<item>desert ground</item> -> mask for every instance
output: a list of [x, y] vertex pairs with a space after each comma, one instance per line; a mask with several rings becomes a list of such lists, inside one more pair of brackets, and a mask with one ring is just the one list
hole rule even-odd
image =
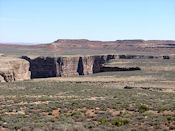
[[[134, 58], [132, 59], [112, 59], [102, 65], [102, 66], [123, 68], [138, 67], [142, 70], [124, 71], [119, 71], [101, 72], [88, 75], [65, 77], [36, 78], [22, 81], [4, 82], [0, 82], [0, 130], [4, 131], [13, 130], [21, 131], [30, 130], [38, 131], [41, 130], [80, 131], [112, 131], [116, 130], [123, 131], [162, 131], [175, 130], [175, 59], [142, 59]], [[151, 50], [147, 51], [141, 53], [135, 50], [128, 51], [126, 50], [112, 52], [112, 49], [100, 50], [86, 50], [83, 54], [89, 54], [114, 53], [119, 52], [119, 54], [148, 55], [158, 56], [169, 55], [173, 55], [174, 48], [163, 48], [161, 52], [155, 52]], [[33, 47], [28, 48], [24, 47], [19, 48], [1, 45], [0, 53], [11, 56], [10, 58], [24, 55], [29, 55], [34, 50]], [[36, 52], [31, 55], [34, 55], [41, 56], [46, 50], [45, 46], [43, 50], [36, 48]], [[48, 56], [53, 56], [57, 50], [52, 50], [44, 54]], [[71, 52], [74, 54], [81, 54], [83, 49], [76, 49]], [[1, 70], [6, 69], [4, 65], [2, 66], [7, 60], [0, 59], [1, 65]], [[67, 51], [61, 50], [62, 55], [70, 55]], [[21, 58], [13, 58], [17, 60]], [[39, 48], [43, 47], [40, 44]], [[27, 48], [29, 52], [26, 52]], [[169, 52], [166, 50], [172, 50]]]

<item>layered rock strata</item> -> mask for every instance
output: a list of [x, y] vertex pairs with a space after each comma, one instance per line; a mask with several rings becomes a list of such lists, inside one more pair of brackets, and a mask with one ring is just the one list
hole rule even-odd
[[103, 67], [103, 64], [112, 59], [173, 59], [173, 57], [167, 56], [152, 56], [134, 55], [88, 55], [84, 56], [71, 56], [51, 57], [39, 57], [32, 59], [26, 56], [23, 56], [22, 58], [30, 62], [30, 63], [31, 78], [38, 78], [57, 77], [67, 77], [83, 75], [87, 75], [100, 72], [109, 71], [121, 71], [140, 70], [140, 68], [131, 68], [125, 69], [117, 67]]
[[31, 74], [29, 70], [29, 67], [30, 65], [28, 61], [22, 59], [11, 57], [1, 56], [0, 59], [0, 82], [10, 82], [15, 81], [26, 80], [30, 79]]
[[100, 72], [101, 66], [106, 62], [111, 59], [114, 59], [114, 55], [98, 55], [94, 56], [82, 56], [64, 57], [40, 57], [33, 59], [28, 58], [30, 57], [24, 56], [22, 58], [29, 61], [30, 63], [31, 78], [38, 78], [57, 77], [66, 77], [83, 75], [87, 75], [95, 73]]
[[100, 72], [109, 71], [125, 71], [136, 70], [140, 70], [140, 68], [131, 68], [125, 69], [117, 67], [104, 67], [104, 63], [112, 59], [175, 59], [175, 57], [173, 56], [154, 56], [134, 55], [96, 55], [76, 56], [71, 56], [51, 57], [41, 57], [33, 58], [33, 59], [23, 55], [22, 59], [11, 57], [7, 57], [3, 55], [0, 55], [0, 82], [8, 82], [22, 80], [27, 80], [31, 78], [37, 78], [58, 77], [66, 77], [83, 75], [87, 75]]

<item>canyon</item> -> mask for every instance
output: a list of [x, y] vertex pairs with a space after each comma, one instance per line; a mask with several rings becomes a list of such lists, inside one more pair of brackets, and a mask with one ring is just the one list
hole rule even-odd
[[103, 72], [118, 71], [127, 71], [142, 70], [138, 67], [123, 68], [117, 67], [106, 67], [104, 64], [113, 59], [160, 59], [174, 59], [175, 57], [173, 56], [153, 56], [133, 55], [117, 55], [112, 54], [110, 55], [96, 55], [76, 56], [71, 56], [51, 57], [43, 57], [31, 58], [26, 56], [22, 56], [22, 59], [28, 60], [30, 64], [31, 78], [38, 78], [57, 77], [70, 77], [82, 75], [89, 75], [95, 73]]
[[106, 62], [111, 59], [114, 59], [114, 55], [100, 55], [92, 56], [88, 55], [90, 56], [75, 56], [51, 57], [38, 57], [34, 59], [30, 59], [29, 57], [25, 56], [21, 57], [24, 59], [30, 62], [31, 79], [32, 78], [38, 78], [57, 77], [66, 77], [83, 75], [87, 75], [95, 73], [100, 72], [101, 66]]
[[[84, 39], [74, 40], [65, 39], [61, 39], [55, 41], [51, 43], [43, 44], [30, 45], [8, 44], [0, 44], [0, 53], [4, 53], [0, 55], [0, 82], [7, 82], [14, 81], [27, 80], [35, 78], [62, 77], [71, 77], [83, 75], [88, 75], [100, 72], [115, 71], [127, 71], [142, 70], [138, 67], [131, 67], [127, 68], [119, 67], [107, 67], [103, 65], [113, 59], [160, 59], [175, 59], [175, 41], [149, 40], [148, 41], [142, 40], [128, 40], [106, 41], [92, 41]], [[70, 54], [74, 51], [74, 55]]]
[[113, 59], [166, 59], [175, 59], [175, 56], [154, 56], [132, 55], [122, 55], [113, 54], [109, 55], [92, 55], [70, 56], [50, 57], [46, 57], [42, 56], [34, 58], [30, 58], [29, 56], [23, 56], [20, 58], [4, 56], [0, 56], [0, 63], [1, 61], [0, 70], [0, 82], [9, 82], [14, 81], [27, 80], [35, 78], [39, 78], [58, 77], [71, 77], [83, 75], [88, 75], [101, 72], [120, 71], [129, 71], [142, 70], [138, 67], [131, 67], [127, 68], [115, 67], [104, 66], [106, 65], [104, 64]]

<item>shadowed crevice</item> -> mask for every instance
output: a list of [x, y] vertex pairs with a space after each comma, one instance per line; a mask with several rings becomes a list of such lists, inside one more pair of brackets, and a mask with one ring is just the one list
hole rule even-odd
[[82, 57], [80, 57], [78, 63], [77, 71], [79, 75], [84, 75], [83, 69], [84, 71], [83, 64]]
[[101, 67], [100, 70], [100, 72], [106, 72], [119, 71], [134, 71], [141, 70], [141, 68], [139, 67], [131, 67], [127, 68], [113, 67]]

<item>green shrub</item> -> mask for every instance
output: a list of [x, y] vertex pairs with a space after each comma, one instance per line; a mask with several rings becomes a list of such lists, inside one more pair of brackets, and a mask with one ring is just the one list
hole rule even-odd
[[113, 121], [112, 120], [112, 125], [121, 126], [131, 123], [130, 122], [128, 119], [117, 119]]
[[76, 111], [72, 112], [71, 116], [79, 115], [83, 114], [79, 111]]
[[167, 116], [167, 120], [170, 121], [171, 121], [175, 120], [175, 118], [172, 116]]
[[34, 114], [33, 119], [38, 120], [39, 118], [36, 114], [35, 116]]
[[159, 110], [156, 112], [161, 113], [164, 111], [162, 109], [157, 109]]
[[2, 121], [3, 120], [1, 115], [0, 117], [0, 121]]
[[175, 130], [175, 126], [171, 126], [170, 125], [169, 130]]
[[99, 119], [100, 125], [104, 125], [108, 126], [112, 124], [111, 123], [107, 121], [103, 118], [101, 118]]
[[48, 115], [52, 115], [51, 111], [50, 113], [49, 111]]
[[72, 105], [78, 105], [80, 104], [76, 101], [72, 102]]
[[107, 121], [103, 118], [100, 118], [99, 121], [101, 125], [103, 123]]
[[68, 117], [72, 116], [68, 113], [64, 113], [64, 116]]
[[140, 105], [142, 106], [139, 106], [138, 110], [141, 114], [142, 113], [149, 110], [149, 108], [145, 105]]
[[117, 98], [117, 96], [112, 97], [115, 98]]
[[51, 122], [55, 122], [55, 118], [53, 117], [51, 118], [50, 119]]

